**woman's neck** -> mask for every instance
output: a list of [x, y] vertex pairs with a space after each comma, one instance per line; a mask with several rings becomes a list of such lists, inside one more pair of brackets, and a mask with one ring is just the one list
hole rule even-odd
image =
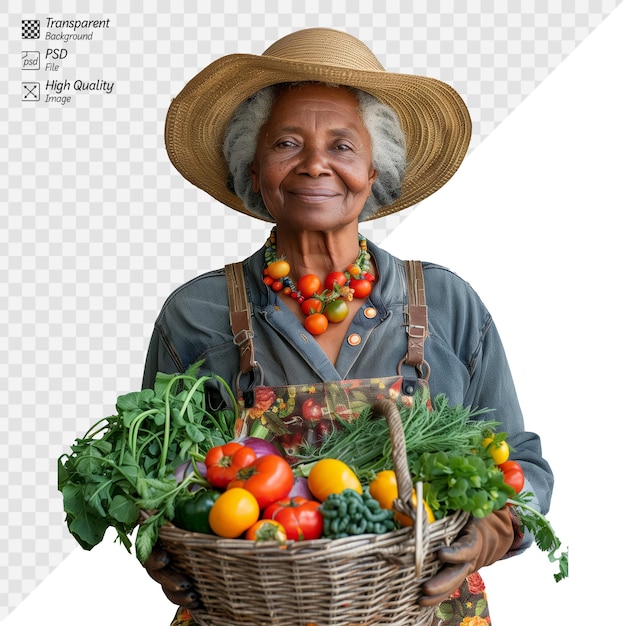
[[331, 232], [309, 231], [295, 231], [276, 227], [276, 249], [278, 257], [284, 257], [288, 262], [291, 268], [290, 277], [296, 281], [304, 275], [310, 273], [318, 275], [323, 280], [328, 273], [334, 271], [343, 271], [346, 267], [354, 262], [359, 253], [358, 226], [356, 224]]

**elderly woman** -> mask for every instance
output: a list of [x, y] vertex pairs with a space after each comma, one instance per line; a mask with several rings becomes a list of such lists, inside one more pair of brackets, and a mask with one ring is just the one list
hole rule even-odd
[[[197, 75], [172, 102], [166, 123], [166, 142], [171, 160], [185, 178], [234, 210], [275, 224], [265, 246], [241, 263], [242, 272], [236, 289], [247, 310], [243, 326], [231, 315], [233, 303], [224, 269], [203, 274], [176, 290], [167, 300], [157, 320], [147, 356], [144, 387], [152, 386], [157, 371], [178, 372], [202, 358], [204, 370], [219, 373], [245, 396], [256, 387], [359, 379], [401, 377], [402, 391], [410, 395], [427, 376], [432, 394], [445, 393], [452, 403], [493, 409], [490, 416], [501, 423], [525, 472], [527, 489], [536, 495], [535, 507], [547, 513], [553, 480], [549, 465], [542, 457], [539, 436], [526, 431], [502, 345], [490, 314], [470, 286], [447, 268], [423, 262], [424, 295], [429, 308], [424, 364], [406, 358], [413, 334], [407, 320], [409, 290], [404, 263], [359, 235], [359, 222], [380, 217], [413, 205], [444, 185], [460, 165], [469, 143], [470, 125], [467, 109], [454, 90], [434, 79], [387, 73], [367, 47], [347, 34], [325, 28], [295, 32], [272, 45], [263, 55], [230, 55], [215, 62]], [[453, 595], [466, 601], [448, 605], [445, 624], [461, 624], [467, 605], [476, 616], [476, 596], [484, 596], [477, 570], [530, 545], [510, 511], [504, 510], [470, 522], [456, 543], [438, 554], [444, 568], [424, 585], [422, 603], [427, 606], [440, 605]], [[146, 566], [173, 602], [190, 608], [196, 599], [192, 588], [167, 568], [167, 558], [156, 549]], [[182, 609], [174, 624], [193, 623]], [[426, 231], [413, 233], [418, 251], [420, 237], [428, 236]], [[336, 280], [341, 284], [333, 292], [323, 291]], [[485, 601], [480, 616], [489, 616]]]

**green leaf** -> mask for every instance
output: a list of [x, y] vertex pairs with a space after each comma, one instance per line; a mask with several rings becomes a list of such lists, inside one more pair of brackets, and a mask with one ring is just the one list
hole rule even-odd
[[138, 522], [139, 514], [139, 508], [131, 497], [120, 495], [116, 495], [111, 502], [108, 511], [111, 517], [125, 525], [129, 526], [133, 526]]
[[189, 439], [195, 443], [201, 443], [205, 438], [204, 434], [201, 431], [196, 425], [191, 423], [187, 423], [185, 427], [185, 431]]

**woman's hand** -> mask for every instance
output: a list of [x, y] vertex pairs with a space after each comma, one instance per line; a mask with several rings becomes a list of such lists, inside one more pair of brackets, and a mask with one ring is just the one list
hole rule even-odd
[[184, 608], [191, 609], [198, 608], [200, 604], [198, 596], [193, 587], [191, 581], [170, 566], [170, 562], [169, 555], [157, 544], [144, 564], [144, 566], [149, 575], [162, 586], [163, 591], [167, 598], [173, 603]]
[[438, 555], [443, 567], [436, 575], [424, 583], [419, 603], [423, 606], [435, 606], [450, 597], [461, 585], [464, 579], [484, 566], [491, 564], [502, 558], [512, 545], [514, 538], [513, 526], [508, 509], [506, 507], [481, 519], [471, 518], [452, 545], [440, 549]]

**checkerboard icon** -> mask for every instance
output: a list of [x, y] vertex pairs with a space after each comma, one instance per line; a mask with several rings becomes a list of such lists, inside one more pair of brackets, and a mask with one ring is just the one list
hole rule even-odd
[[22, 20], [22, 39], [40, 39], [40, 20]]

